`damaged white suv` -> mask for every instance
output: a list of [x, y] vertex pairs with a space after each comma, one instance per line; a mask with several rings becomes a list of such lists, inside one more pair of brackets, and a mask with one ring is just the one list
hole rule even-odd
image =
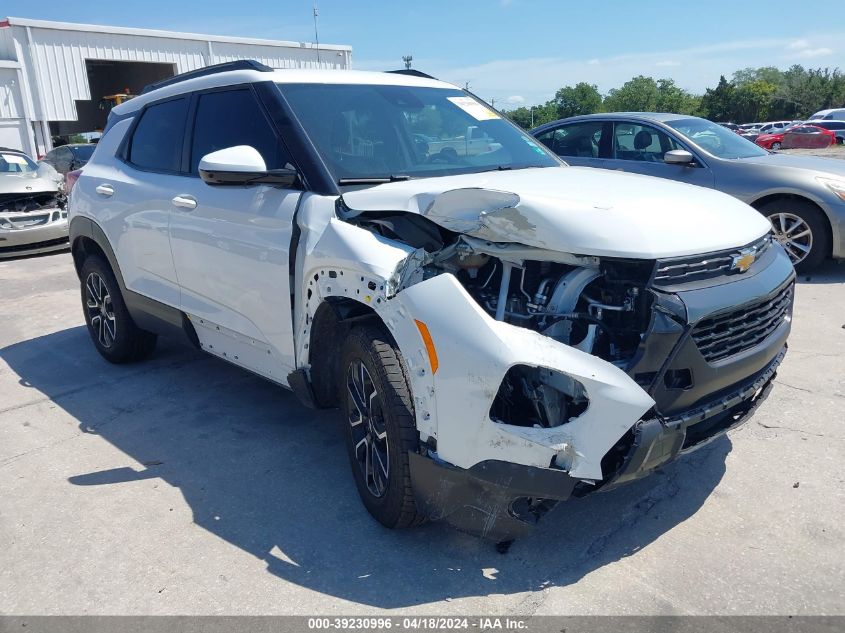
[[158, 334], [177, 333], [208, 352], [292, 389], [305, 404], [342, 409], [353, 474], [363, 502], [375, 518], [391, 528], [436, 518], [499, 541], [516, 537], [556, 502], [633, 480], [742, 423], [767, 394], [786, 349], [792, 312], [794, 271], [788, 257], [769, 237], [770, 223], [750, 207], [720, 192], [637, 175], [567, 166], [496, 112], [463, 90], [418, 74], [295, 70], [273, 71], [254, 62], [235, 62], [166, 80], [112, 111], [105, 134], [72, 191], [70, 233], [86, 322], [97, 351], [113, 363], [136, 360], [152, 352]]

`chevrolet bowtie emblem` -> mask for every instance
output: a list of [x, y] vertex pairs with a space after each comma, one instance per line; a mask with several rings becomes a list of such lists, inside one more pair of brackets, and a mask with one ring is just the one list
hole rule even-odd
[[738, 255], [733, 257], [732, 262], [731, 269], [743, 273], [747, 271], [752, 265], [756, 259], [756, 254], [752, 251], [743, 251]]

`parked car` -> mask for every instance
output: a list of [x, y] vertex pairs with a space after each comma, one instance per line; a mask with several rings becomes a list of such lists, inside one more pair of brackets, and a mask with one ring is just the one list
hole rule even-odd
[[793, 149], [797, 148], [812, 149], [825, 148], [836, 143], [836, 135], [833, 131], [813, 125], [799, 125], [791, 128], [784, 133], [781, 146], [785, 149]]
[[57, 147], [47, 153], [40, 161], [50, 165], [59, 173], [63, 176], [69, 172], [83, 167], [91, 157], [97, 145], [92, 143], [85, 144], [70, 144]]
[[769, 122], [764, 124], [757, 129], [758, 134], [762, 134], [775, 133], [783, 130], [793, 125], [793, 121], [779, 121], [775, 122]]
[[758, 145], [764, 149], [776, 151], [781, 149], [783, 140], [784, 133], [797, 126], [791, 126], [782, 130], [775, 132], [761, 134], [753, 141]]
[[68, 248], [68, 223], [64, 197], [60, 190], [61, 177], [50, 165], [38, 164], [22, 151], [8, 148], [0, 148], [0, 258], [48, 252]]
[[[727, 195], [654, 178], [567, 166], [488, 105], [454, 86], [422, 76], [372, 72], [270, 69], [254, 62], [234, 62], [169, 79], [112, 110], [104, 137], [71, 191], [71, 235], [84, 317], [93, 345], [105, 359], [121, 364], [151, 354], [158, 334], [180, 335], [201, 349], [289, 388], [308, 405], [341, 408], [353, 477], [366, 510], [387, 527], [411, 526], [426, 518], [442, 519], [492, 539], [505, 541], [522, 532], [556, 502], [629, 482], [745, 421], [770, 390], [790, 330], [794, 272], [784, 248], [769, 238], [770, 224], [749, 206]], [[424, 133], [442, 140], [473, 125], [482, 128], [495, 150], [461, 156], [442, 150], [418, 153], [413, 134]]]
[[821, 120], [816, 120], [811, 124], [816, 127], [828, 130], [834, 133], [836, 143], [841, 144], [845, 143], [845, 121]]
[[817, 112], [810, 117], [809, 117], [808, 121], [823, 120], [845, 120], [845, 108], [840, 108], [838, 109], [828, 109]]
[[736, 124], [728, 122], [719, 122], [718, 124], [728, 129], [737, 133], [739, 133], [740, 129], [740, 126]]
[[[826, 256], [845, 258], [845, 161], [813, 157], [771, 153], [707, 120], [680, 114], [638, 113], [607, 113], [559, 120], [531, 130], [533, 135], [571, 164], [620, 170], [661, 177], [724, 191], [751, 205], [772, 221], [775, 237], [788, 251], [796, 267], [802, 271], [813, 270]], [[581, 137], [589, 137], [590, 151], [584, 154], [571, 150]], [[630, 131], [635, 131], [632, 147]]]

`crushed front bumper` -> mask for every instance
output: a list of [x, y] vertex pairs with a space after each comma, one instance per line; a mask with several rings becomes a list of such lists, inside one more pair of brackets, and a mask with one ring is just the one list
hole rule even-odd
[[697, 449], [745, 423], [769, 394], [779, 366], [786, 353], [785, 345], [764, 370], [728, 394], [668, 420], [657, 417], [639, 421], [608, 456], [619, 455], [618, 464], [607, 464], [616, 470], [606, 482], [596, 485], [584, 484], [561, 469], [535, 467], [494, 460], [484, 461], [468, 469], [462, 469], [442, 461], [433, 455], [410, 454], [411, 483], [419, 511], [432, 520], [442, 520], [459, 529], [495, 541], [505, 541], [526, 534], [541, 516], [559, 502], [591, 491], [608, 490], [644, 477], [684, 453]]

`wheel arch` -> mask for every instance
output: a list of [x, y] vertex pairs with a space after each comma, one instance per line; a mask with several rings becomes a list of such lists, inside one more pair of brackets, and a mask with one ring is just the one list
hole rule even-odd
[[310, 378], [315, 404], [321, 408], [329, 408], [337, 406], [337, 380], [339, 369], [340, 357], [337, 351], [353, 327], [366, 323], [378, 325], [392, 338], [388, 327], [379, 314], [369, 305], [348, 297], [328, 296], [317, 307], [312, 318], [308, 342], [308, 361], [310, 365]]
[[[789, 200], [808, 204], [819, 211], [824, 221], [824, 227], [827, 233], [828, 245], [832, 245], [833, 231], [833, 225], [826, 209], [812, 198], [800, 194], [781, 192], [765, 195], [749, 203], [754, 208], [759, 211], [767, 204], [782, 200]], [[830, 256], [832, 252], [828, 252], [824, 255]]]
[[126, 286], [117, 258], [103, 229], [92, 219], [82, 216], [72, 218], [69, 228], [69, 237], [74, 265], [78, 278], [86, 258], [92, 255], [102, 257], [112, 270], [125, 304], [133, 321], [141, 328], [155, 333], [185, 341], [195, 347], [200, 347], [197, 335], [189, 319], [181, 310], [130, 290]]

